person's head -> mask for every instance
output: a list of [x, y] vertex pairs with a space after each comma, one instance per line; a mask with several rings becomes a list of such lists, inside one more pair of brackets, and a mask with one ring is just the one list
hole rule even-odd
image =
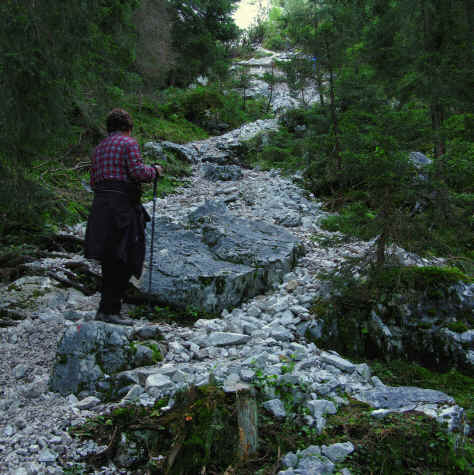
[[124, 109], [115, 108], [109, 112], [106, 120], [107, 132], [110, 133], [119, 131], [124, 132], [131, 131], [133, 128], [133, 122], [129, 114]]

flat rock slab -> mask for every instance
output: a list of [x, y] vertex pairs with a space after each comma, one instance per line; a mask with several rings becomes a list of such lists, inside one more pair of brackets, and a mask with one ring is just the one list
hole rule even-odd
[[377, 388], [361, 392], [353, 396], [358, 400], [364, 402], [375, 408], [394, 409], [398, 409], [412, 405], [431, 404], [439, 404], [441, 403], [454, 404], [453, 398], [440, 391], [428, 389], [423, 389], [415, 387], [396, 387], [384, 386], [386, 387]]
[[[293, 235], [281, 227], [240, 218], [231, 214], [223, 202], [207, 202], [188, 216], [189, 224], [187, 228], [173, 223], [167, 218], [158, 218], [155, 222], [154, 256], [151, 280], [151, 291], [161, 302], [184, 308], [191, 307], [210, 312], [219, 312], [226, 308], [232, 308], [247, 299], [264, 292], [281, 281], [282, 277], [294, 267], [298, 256], [302, 254], [302, 246]], [[140, 287], [144, 292], [149, 292], [149, 262], [145, 262], [145, 271], [140, 282]], [[147, 238], [150, 239], [150, 225], [147, 229]]]
[[250, 336], [244, 334], [223, 332], [216, 332], [210, 334], [207, 341], [208, 346], [227, 346], [243, 344], [247, 342], [250, 338]]

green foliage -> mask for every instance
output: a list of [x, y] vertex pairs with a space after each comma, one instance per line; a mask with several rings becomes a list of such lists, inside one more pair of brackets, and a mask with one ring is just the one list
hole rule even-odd
[[474, 157], [474, 114], [456, 114], [444, 121], [441, 133], [443, 137], [446, 141], [447, 151], [446, 155], [441, 160], [436, 163], [439, 172], [449, 187], [457, 193], [474, 193], [474, 162], [471, 157]]
[[430, 473], [463, 474], [468, 467], [471, 447], [468, 443], [458, 448], [455, 436], [451, 436], [433, 419], [414, 411], [401, 414], [388, 414], [382, 420], [372, 416], [369, 406], [351, 399], [350, 404], [340, 409], [337, 414], [328, 417], [326, 430], [320, 437], [320, 443], [328, 444], [338, 442], [351, 441], [355, 447], [355, 451], [343, 463], [355, 474], [376, 473], [385, 474]]
[[186, 86], [196, 77], [200, 74], [206, 74], [211, 69], [211, 75], [220, 75], [218, 71], [226, 70], [219, 65], [225, 60], [226, 52], [224, 44], [237, 38], [238, 30], [231, 17], [236, 0], [198, 0], [190, 4], [172, 0], [170, 4], [170, 11], [172, 23], [172, 30], [173, 46], [177, 54], [174, 67], [170, 73], [170, 85]]
[[[128, 441], [138, 444], [140, 456], [134, 469], [146, 469], [152, 474], [163, 473], [163, 462], [172, 461], [166, 472], [172, 474], [183, 474], [200, 473], [204, 470], [222, 474], [230, 467], [241, 475], [259, 474], [270, 475], [280, 468], [275, 462], [281, 453], [294, 452], [309, 446], [351, 441], [357, 449], [344, 463], [354, 473], [434, 473], [461, 474], [468, 466], [471, 444], [465, 441], [456, 441], [455, 436], [449, 435], [435, 420], [414, 412], [387, 415], [384, 419], [374, 418], [368, 405], [350, 399], [348, 405], [341, 407], [336, 415], [328, 416], [326, 429], [320, 434], [301, 422], [300, 417], [277, 421], [262, 409], [259, 402], [258, 426], [259, 444], [257, 453], [240, 462], [236, 457], [236, 448], [239, 442], [239, 427], [237, 421], [236, 401], [245, 395], [226, 394], [220, 389], [211, 385], [206, 385], [177, 394], [175, 406], [167, 412], [161, 410], [167, 404], [166, 400], [157, 401], [153, 407], [131, 406], [117, 408], [107, 414], [90, 419], [83, 425], [74, 427], [71, 431], [76, 437], [93, 438], [99, 443], [111, 445], [113, 454], [121, 438], [113, 434], [125, 434]], [[108, 461], [104, 457], [90, 456], [88, 462], [102, 465]]]
[[[126, 434], [128, 439], [143, 447], [143, 457], [136, 462], [151, 473], [161, 473], [160, 455], [176, 452], [167, 462], [172, 461], [167, 473], [174, 474], [183, 474], [200, 473], [203, 467], [212, 470], [224, 469], [236, 460], [236, 449], [238, 442], [237, 420], [234, 408], [235, 400], [234, 395], [227, 395], [220, 389], [213, 386], [202, 386], [198, 388], [192, 388], [176, 395], [176, 403], [172, 410], [167, 412], [160, 411], [165, 401], [159, 401], [152, 407], [130, 406], [117, 408], [109, 414], [91, 419], [83, 425], [73, 429], [74, 435], [82, 437], [93, 437], [99, 440], [110, 440], [113, 445], [118, 442], [117, 438], [110, 438], [114, 431]], [[95, 461], [92, 456], [90, 462]]]
[[85, 473], [83, 464], [75, 464], [74, 462], [74, 464], [63, 467], [63, 473], [66, 475], [82, 475]]
[[288, 44], [286, 36], [282, 28], [283, 20], [281, 7], [273, 6], [268, 13], [268, 19], [264, 25], [264, 38], [262, 44], [262, 46], [273, 51], [284, 51]]
[[246, 100], [246, 110], [243, 109], [242, 100], [236, 92], [223, 91], [216, 82], [207, 86], [198, 86], [186, 89], [168, 88], [163, 95], [163, 102], [159, 109], [159, 113], [164, 117], [176, 120], [180, 117], [202, 128], [212, 128], [215, 123], [223, 122], [230, 128], [236, 128], [244, 123], [265, 117], [265, 106], [263, 100]]
[[2, 86], [0, 96], [4, 112], [0, 142], [1, 148], [24, 159], [37, 152], [37, 147], [43, 147], [51, 135], [65, 130], [68, 125], [67, 113], [75, 106], [84, 111], [88, 106], [84, 90], [99, 92], [108, 96], [105, 86], [113, 82], [115, 87], [136, 81], [136, 77], [127, 70], [133, 60], [133, 29], [130, 23], [130, 16], [136, 0], [112, 1], [105, 5], [95, 0], [88, 0], [84, 2], [69, 2], [67, 8], [58, 9], [56, 3], [49, 0], [40, 3], [29, 0], [25, 2], [8, 1], [1, 4], [0, 9], [1, 26], [0, 49], [2, 56], [1, 80]]
[[[3, 234], [19, 228], [37, 231], [47, 222], [73, 222], [87, 214], [87, 202], [80, 192], [77, 200], [71, 195], [82, 189], [74, 184], [69, 194], [56, 169], [62, 169], [76, 182], [72, 172], [104, 135], [103, 123], [106, 112], [113, 107], [129, 108], [135, 120], [138, 140], [166, 139], [181, 143], [208, 137], [204, 130], [181, 115], [169, 117], [158, 110], [156, 97], [151, 99], [143, 94], [169, 82], [188, 83], [199, 72], [209, 71], [211, 77], [225, 76], [227, 51], [223, 43], [235, 37], [235, 26], [230, 16], [234, 2], [230, 0], [202, 0], [191, 5], [150, 0], [87, 0], [79, 2], [69, 1], [62, 9], [50, 0], [40, 2], [8, 0], [0, 4], [0, 98], [3, 113], [0, 119], [0, 138], [2, 178], [2, 217], [7, 222], [0, 225]], [[198, 68], [187, 67], [197, 61]], [[181, 67], [183, 77], [176, 77]], [[41, 173], [35, 169], [40, 161]], [[172, 21], [179, 23], [173, 30]], [[184, 13], [181, 22], [178, 12]]]
[[259, 135], [244, 144], [244, 149], [243, 160], [247, 165], [258, 166], [265, 170], [277, 168], [287, 172], [294, 172], [299, 169], [304, 165], [303, 150], [304, 147], [303, 140], [296, 137], [290, 133], [288, 129], [281, 127], [278, 131], [269, 133], [268, 135]]
[[[317, 84], [320, 94], [320, 104], [305, 112], [303, 123], [307, 126], [306, 169], [307, 186], [317, 196], [324, 196], [333, 210], [345, 205], [342, 218], [331, 218], [326, 222], [331, 228], [366, 237], [380, 236], [378, 262], [383, 263], [383, 250], [394, 241], [416, 252], [472, 258], [472, 219], [473, 150], [471, 101], [472, 87], [468, 86], [468, 71], [472, 71], [472, 56], [466, 46], [472, 42], [472, 30], [464, 1], [455, 1], [448, 7], [444, 2], [392, 2], [384, 8], [380, 2], [372, 1], [364, 5], [325, 0], [321, 2], [280, 2], [279, 33], [286, 34], [301, 53], [285, 66], [288, 80], [295, 93], [301, 95], [305, 82], [311, 79]], [[406, 159], [410, 150], [419, 150], [429, 155], [432, 150], [436, 159], [432, 169], [421, 172], [430, 180], [417, 179], [417, 173]], [[362, 199], [354, 199], [354, 193], [361, 193]]]
[[17, 242], [19, 237], [27, 242], [37, 241], [49, 233], [55, 231], [58, 223], [72, 224], [85, 219], [90, 201], [90, 197], [83, 187], [81, 181], [85, 178], [72, 169], [68, 169], [60, 162], [39, 162], [33, 162], [33, 168], [27, 171], [20, 166], [15, 168], [7, 163], [0, 163], [0, 202], [2, 209], [2, 219], [0, 225], [1, 245]]
[[341, 209], [339, 214], [330, 216], [321, 221], [321, 226], [322, 228], [332, 232], [338, 231], [348, 235], [355, 236], [362, 239], [367, 240], [377, 235], [379, 230], [375, 220], [375, 214], [362, 202], [357, 201], [349, 204]]

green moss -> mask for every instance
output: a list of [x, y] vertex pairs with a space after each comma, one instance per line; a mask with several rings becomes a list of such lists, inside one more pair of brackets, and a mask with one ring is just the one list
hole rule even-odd
[[456, 268], [450, 267], [426, 266], [427, 267], [408, 266], [404, 267], [396, 267], [385, 269], [381, 273], [374, 275], [373, 283], [381, 288], [393, 290], [396, 289], [412, 289], [422, 291], [429, 291], [432, 296], [442, 298], [445, 294], [448, 287], [459, 282], [473, 283], [473, 279], [469, 277]]
[[153, 363], [157, 363], [163, 360], [163, 357], [159, 348], [158, 344], [154, 342], [142, 342], [142, 344], [152, 350], [153, 354], [152, 357]]
[[[328, 416], [326, 429], [320, 434], [306, 425], [297, 417], [278, 421], [261, 408], [262, 400], [257, 393], [259, 410], [258, 421], [259, 447], [257, 453], [244, 462], [236, 459], [239, 436], [236, 411], [236, 396], [229, 394], [214, 386], [208, 385], [177, 394], [174, 409], [163, 413], [161, 408], [166, 402], [160, 401], [150, 408], [131, 406], [117, 408], [109, 414], [91, 419], [81, 426], [71, 429], [74, 435], [88, 438], [92, 437], [102, 444], [112, 444], [113, 450], [118, 442], [111, 435], [125, 433], [128, 440], [136, 442], [144, 455], [143, 460], [134, 469], [148, 470], [149, 474], [192, 475], [203, 472], [224, 474], [232, 466], [233, 473], [241, 475], [270, 475], [282, 468], [277, 462], [281, 454], [306, 448], [310, 445], [319, 445], [350, 441], [355, 445], [356, 451], [347, 459], [336, 467], [347, 466], [355, 474], [379, 473], [384, 474], [427, 473], [459, 474], [466, 473], [467, 462], [472, 446], [463, 442], [455, 448], [453, 438], [445, 432], [435, 420], [414, 412], [402, 414], [390, 414], [381, 420], [371, 416], [371, 408], [367, 405], [351, 399], [348, 406], [342, 407], [336, 415]], [[158, 460], [158, 455], [165, 455], [164, 464], [172, 458], [174, 462], [169, 470], [165, 470]], [[88, 461], [103, 465], [107, 460], [92, 457]]]
[[134, 356], [136, 354], [137, 350], [137, 344], [142, 342], [131, 341], [129, 345], [129, 351], [130, 355]]
[[454, 332], [458, 333], [462, 333], [469, 330], [470, 329], [466, 324], [465, 322], [460, 321], [456, 321], [454, 322], [450, 322], [448, 325], [448, 329]]
[[7, 288], [8, 291], [11, 292], [16, 291], [14, 292], [19, 292], [21, 291], [21, 287], [13, 283], [14, 284], [10, 284]]
[[433, 324], [430, 322], [420, 322], [418, 326], [418, 328], [422, 329], [427, 330], [433, 327]]

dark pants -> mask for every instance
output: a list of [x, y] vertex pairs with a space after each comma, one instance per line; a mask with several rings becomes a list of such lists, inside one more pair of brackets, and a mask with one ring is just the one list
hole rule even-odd
[[115, 260], [111, 258], [107, 258], [102, 261], [102, 288], [101, 299], [99, 307], [99, 311], [105, 314], [114, 315], [119, 315], [121, 310], [122, 300], [130, 278], [132, 276], [132, 272], [126, 264], [120, 261]]
[[96, 185], [94, 199], [87, 227], [85, 253], [87, 258], [100, 260], [102, 264], [102, 296], [99, 308], [100, 312], [111, 315], [116, 315], [120, 314], [122, 300], [129, 280], [132, 275], [139, 277], [141, 273], [145, 252], [145, 242], [144, 231], [145, 223], [149, 218], [144, 209], [140, 204], [140, 188], [137, 184], [115, 181], [105, 181]]

